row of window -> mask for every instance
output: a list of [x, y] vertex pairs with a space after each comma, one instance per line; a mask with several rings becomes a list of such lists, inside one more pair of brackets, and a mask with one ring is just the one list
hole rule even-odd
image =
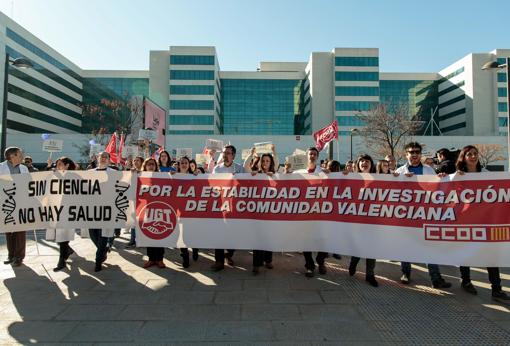
[[170, 70], [170, 79], [175, 80], [214, 80], [215, 78], [215, 71], [213, 70]]
[[337, 86], [339, 87], [335, 87], [335, 95], [338, 96], [379, 96], [379, 88], [377, 87], [365, 87], [343, 86]]
[[29, 92], [16, 86], [9, 84], [8, 87], [8, 92], [11, 93], [40, 105], [54, 110], [79, 120], [82, 118], [81, 113], [76, 112], [60, 105], [52, 102], [44, 98]]
[[365, 123], [359, 118], [355, 116], [340, 116], [342, 117], [337, 117], [338, 125], [341, 126], [365, 126]]
[[26, 133], [47, 133], [51, 134], [56, 132], [30, 125], [11, 120], [12, 119], [7, 119], [7, 128]]
[[7, 37], [8, 37], [25, 48], [33, 53], [56, 67], [73, 78], [80, 82], [82, 81], [82, 78], [75, 72], [67, 67], [59, 61], [48, 54], [41, 49], [31, 43], [9, 28], [7, 28], [6, 33]]
[[508, 111], [508, 107], [506, 102], [498, 102], [498, 112], [506, 112]]
[[179, 95], [214, 95], [214, 86], [212, 85], [170, 85], [170, 94]]
[[170, 55], [170, 64], [177, 65], [214, 65], [215, 63], [215, 56], [187, 55]]
[[209, 135], [214, 134], [214, 130], [168, 130], [167, 133], [171, 135]]
[[359, 101], [336, 101], [335, 104], [335, 110], [338, 111], [367, 111], [373, 108], [377, 105], [377, 102]]
[[214, 101], [208, 100], [171, 100], [169, 109], [190, 110], [214, 110]]
[[[81, 95], [81, 89], [63, 78], [48, 70], [36, 62], [32, 61], [33, 67], [34, 70], [42, 74], [58, 83], [67, 88]], [[19, 58], [24, 56], [12, 48], [6, 45], [6, 51], [13, 59]]]
[[466, 109], [465, 108], [461, 108], [461, 109], [456, 110], [446, 114], [439, 116], [439, 120], [442, 121], [452, 118], [456, 116], [461, 115], [466, 113]]
[[441, 131], [445, 133], [451, 131], [458, 129], [465, 128], [466, 126], [466, 122], [462, 122], [457, 124], [456, 124], [442, 128], [441, 127]]
[[506, 62], [506, 58], [497, 58], [498, 65], [499, 64], [505, 64]]
[[448, 88], [441, 90], [443, 91], [438, 92], [438, 96], [441, 96], [446, 94], [450, 92], [451, 91], [458, 89], [463, 86], [465, 85], [465, 81], [462, 81], [460, 82], [450, 86]]
[[503, 87], [499, 87], [498, 90], [498, 97], [507, 97], [507, 88]]
[[8, 110], [27, 116], [31, 118], [36, 119], [41, 121], [77, 132], [81, 132], [81, 127], [53, 117], [43, 113], [38, 112], [27, 107], [9, 102], [8, 103]]
[[500, 127], [507, 127], [508, 125], [508, 117], [498, 117], [499, 128]]
[[505, 82], [507, 81], [506, 74], [507, 73], [497, 73], [497, 82]]
[[379, 66], [379, 58], [377, 57], [335, 57], [335, 66]]
[[443, 108], [450, 105], [465, 99], [465, 94], [463, 94], [461, 95], [456, 97], [444, 102], [444, 103], [439, 104], [439, 109]]
[[169, 121], [170, 125], [210, 125], [214, 124], [214, 116], [201, 116], [181, 115], [170, 115], [169, 117]]
[[445, 76], [440, 79], [439, 78], [439, 83], [441, 83], [454, 77], [464, 72], [464, 67], [462, 67], [451, 73], [446, 76]]
[[338, 81], [378, 81], [379, 79], [379, 73], [377, 72], [364, 72], [344, 71], [339, 71], [335, 72], [335, 80]]

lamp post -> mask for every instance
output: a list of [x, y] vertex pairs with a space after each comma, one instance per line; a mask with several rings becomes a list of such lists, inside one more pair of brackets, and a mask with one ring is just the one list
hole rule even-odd
[[350, 128], [350, 159], [352, 162], [353, 158], [353, 136], [354, 134], [359, 132], [360, 131], [356, 128], [352, 128], [351, 130]]
[[510, 172], [510, 89], [510, 80], [509, 82], [510, 74], [510, 57], [505, 57], [506, 63], [501, 64], [496, 61], [487, 62], [483, 65], [482, 70], [486, 70], [501, 69], [506, 68], [506, 89], [507, 111], [507, 141], [508, 163], [508, 169]]
[[9, 64], [11, 64], [15, 67], [20, 68], [32, 68], [33, 66], [32, 62], [26, 58], [22, 58], [12, 59], [7, 53], [5, 56], [4, 81], [3, 104], [3, 108], [1, 126], [1, 133], [0, 152], [2, 156], [6, 148], [7, 126], [7, 111], [8, 99], [7, 101], [8, 93], [8, 78]]

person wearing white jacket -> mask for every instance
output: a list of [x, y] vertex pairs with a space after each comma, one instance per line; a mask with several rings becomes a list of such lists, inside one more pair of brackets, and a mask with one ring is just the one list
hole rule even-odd
[[[18, 232], [7, 232], [5, 233], [8, 252], [8, 258], [4, 262], [4, 264], [11, 264], [14, 266], [20, 266], [22, 263], [25, 256], [26, 244], [26, 231], [20, 231]], [[0, 163], [0, 175], [8, 175], [30, 173], [27, 167], [21, 164], [23, 158], [23, 154], [21, 149], [17, 147], [7, 147], [4, 152], [4, 156], [6, 160]]]

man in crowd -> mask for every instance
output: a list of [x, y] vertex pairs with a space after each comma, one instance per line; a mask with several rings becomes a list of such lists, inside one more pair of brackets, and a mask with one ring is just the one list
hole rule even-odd
[[391, 173], [395, 172], [396, 168], [396, 160], [394, 156], [390, 154], [388, 155], [386, 155], [384, 159], [389, 162], [389, 167], [390, 173]]
[[439, 150], [438, 149], [437, 154], [438, 164], [436, 170], [437, 173], [441, 173], [452, 174], [456, 172], [455, 162], [453, 159], [453, 155], [447, 148], [443, 148]]
[[[212, 174], [223, 173], [228, 173], [232, 174], [245, 173], [245, 170], [243, 166], [234, 162], [235, 157], [236, 153], [236, 148], [232, 145], [226, 145], [223, 150], [222, 155], [222, 162], [214, 166]], [[224, 262], [226, 256], [227, 262], [230, 266], [235, 265], [232, 258], [235, 250], [227, 250], [227, 254], [225, 255], [225, 249], [215, 249], [215, 264], [210, 268], [214, 271], [219, 271], [224, 269]]]
[[[395, 173], [404, 174], [409, 177], [413, 175], [435, 175], [436, 173], [432, 167], [422, 164], [421, 160], [422, 146], [416, 142], [412, 142], [405, 145], [405, 149], [407, 162], [396, 170]], [[428, 270], [434, 288], [447, 288], [451, 287], [451, 283], [447, 282], [442, 278], [438, 264], [428, 264]], [[401, 282], [404, 284], [410, 284], [411, 268], [411, 263], [407, 262], [401, 262], [401, 267], [402, 273]]]
[[25, 156], [24, 159], [24, 164], [28, 169], [29, 173], [34, 172], [40, 171], [35, 167], [33, 165], [33, 161], [32, 157], [28, 156]]
[[[314, 147], [310, 147], [307, 151], [307, 157], [308, 159], [307, 168], [294, 171], [293, 173], [310, 174], [315, 174], [323, 172], [322, 168], [318, 165], [319, 151]], [[308, 252], [304, 251], [303, 254], [305, 258], [305, 266], [306, 270], [305, 275], [308, 277], [313, 277], [316, 266], [312, 256], [312, 252]], [[327, 252], [318, 252], [316, 259], [319, 269], [319, 273], [324, 275], [327, 272], [325, 264], [325, 259], [327, 256]]]
[[[26, 232], [22, 231], [10, 232], [5, 233], [8, 251], [8, 257], [4, 264], [11, 264], [14, 266], [20, 266], [22, 263], [25, 256], [26, 244]], [[8, 147], [4, 153], [5, 161], [0, 164], [0, 175], [8, 175], [24, 173], [29, 173], [29, 169], [20, 163], [23, 161], [23, 154], [20, 148], [16, 147]]]

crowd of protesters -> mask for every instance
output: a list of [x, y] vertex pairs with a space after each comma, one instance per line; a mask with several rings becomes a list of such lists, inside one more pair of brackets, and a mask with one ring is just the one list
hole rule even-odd
[[[408, 177], [415, 175], [436, 175], [476, 173], [486, 171], [480, 164], [478, 149], [471, 145], [466, 146], [456, 155], [447, 149], [440, 149], [437, 153], [437, 158], [422, 158], [422, 146], [415, 141], [405, 145], [405, 163], [398, 168], [394, 155], [387, 155], [376, 162], [370, 155], [364, 154], [358, 156], [356, 160], [347, 161], [343, 168], [339, 162], [334, 160], [319, 161], [319, 152], [314, 146], [307, 149], [307, 167], [293, 170], [289, 162], [285, 162], [280, 172], [287, 173], [311, 174], [343, 172], [343, 174], [360, 173], [404, 175]], [[111, 164], [108, 152], [101, 152], [90, 161], [86, 169], [97, 171], [108, 171], [116, 169], [130, 170], [134, 172], [167, 172], [171, 174], [185, 174], [250, 173], [254, 175], [272, 175], [277, 173], [280, 166], [274, 145], [270, 153], [258, 154], [254, 147], [242, 165], [235, 163], [236, 149], [233, 145], [226, 145], [218, 158], [214, 150], [210, 151], [208, 162], [201, 167], [193, 160], [185, 156], [173, 161], [168, 151], [161, 151], [158, 158], [151, 157], [145, 158], [139, 156], [128, 158], [122, 168]], [[19, 147], [9, 147], [4, 151], [5, 161], [0, 164], [0, 174], [22, 174], [38, 171], [32, 164], [32, 158], [24, 155]], [[120, 236], [120, 230], [96, 229], [89, 229], [88, 234], [97, 249], [95, 259], [95, 271], [102, 271], [102, 265], [107, 259], [107, 254], [112, 250], [114, 238]], [[66, 269], [68, 259], [74, 252], [69, 243], [74, 239], [75, 230], [56, 229], [47, 231], [47, 238], [59, 243], [59, 259], [54, 271]], [[8, 256], [4, 263], [16, 266], [21, 266], [25, 255], [26, 238], [25, 232], [5, 233], [7, 242]], [[312, 252], [303, 251], [306, 277], [314, 277], [316, 266], [320, 275], [327, 274], [326, 260], [328, 253], [318, 252], [314, 260]], [[274, 268], [272, 252], [254, 248], [252, 273], [257, 276], [263, 267], [270, 269]], [[144, 269], [154, 266], [162, 269], [166, 267], [164, 261], [165, 247], [147, 247], [147, 260], [143, 264]], [[210, 269], [221, 272], [225, 267], [225, 260], [230, 267], [234, 265], [234, 249], [215, 249], [214, 256], [215, 262]], [[492, 298], [499, 300], [510, 300], [502, 289], [499, 268], [487, 268], [492, 290]], [[53, 162], [48, 158], [46, 170], [66, 171], [79, 169], [78, 165], [69, 157], [62, 157]], [[448, 289], [452, 284], [443, 279], [438, 264], [427, 264], [433, 288]], [[478, 294], [470, 280], [470, 267], [460, 266], [461, 286], [469, 294]], [[377, 287], [378, 283], [375, 275], [376, 259], [366, 258], [365, 279], [372, 286]], [[411, 263], [401, 262], [401, 283], [407, 285], [411, 283]], [[349, 275], [355, 275], [360, 258], [352, 255], [348, 269]], [[189, 249], [180, 248], [183, 269], [190, 266]], [[136, 247], [135, 231], [131, 228], [128, 248]], [[192, 249], [192, 261], [199, 260], [199, 249]], [[333, 254], [333, 258], [341, 258], [340, 254]]]

